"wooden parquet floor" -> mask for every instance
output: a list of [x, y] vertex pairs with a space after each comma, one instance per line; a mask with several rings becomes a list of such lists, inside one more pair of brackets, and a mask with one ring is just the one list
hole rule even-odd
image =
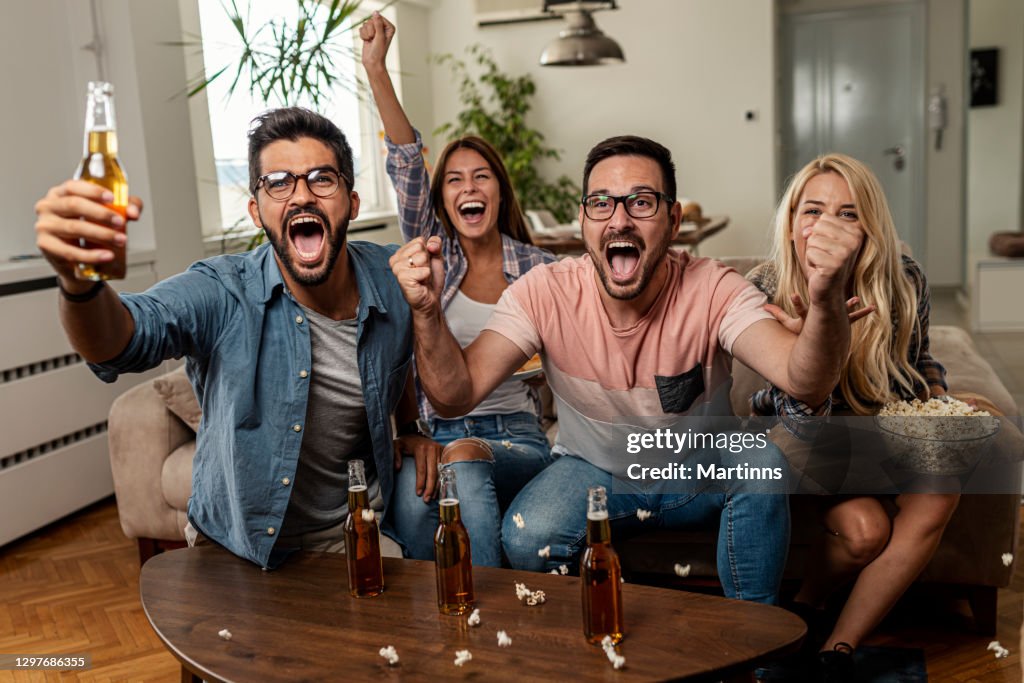
[[136, 544], [122, 534], [113, 497], [0, 549], [0, 654], [91, 654], [92, 668], [77, 673], [0, 671], [0, 681], [79, 681], [102, 683], [117, 681], [180, 681], [180, 667], [150, 627], [139, 600], [138, 584], [139, 566]]
[[[122, 535], [114, 501], [112, 497], [0, 549], [0, 654], [91, 654], [92, 669], [72, 674], [0, 671], [0, 681], [180, 682], [180, 668], [148, 624], [139, 600], [137, 551], [135, 543]], [[971, 633], [964, 603], [937, 598], [926, 591], [908, 597], [868, 643], [896, 647], [918, 647], [925, 650], [930, 682], [1021, 683], [1021, 624], [1024, 611], [1024, 562], [1019, 562], [1010, 588], [1000, 591], [997, 639], [1010, 650], [1010, 657], [997, 660], [986, 648], [991, 638]]]

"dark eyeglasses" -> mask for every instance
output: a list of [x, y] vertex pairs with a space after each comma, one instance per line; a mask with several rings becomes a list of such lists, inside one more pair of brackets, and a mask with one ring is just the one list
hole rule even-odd
[[592, 220], [607, 220], [611, 218], [619, 203], [623, 203], [628, 215], [636, 219], [650, 218], [657, 214], [662, 199], [670, 205], [675, 200], [662, 192], [644, 191], [628, 195], [616, 196], [600, 194], [585, 195], [581, 200], [585, 215]]
[[312, 194], [320, 198], [328, 198], [338, 191], [342, 177], [339, 173], [332, 169], [315, 169], [303, 174], [296, 174], [286, 171], [278, 171], [266, 174], [258, 178], [256, 188], [263, 186], [267, 194], [272, 198], [279, 201], [287, 200], [293, 195], [299, 179], [305, 179], [307, 186]]

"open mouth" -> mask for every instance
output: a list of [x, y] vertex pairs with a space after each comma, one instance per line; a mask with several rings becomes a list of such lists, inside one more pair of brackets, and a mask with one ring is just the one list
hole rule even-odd
[[319, 259], [325, 242], [325, 226], [319, 217], [309, 214], [300, 214], [291, 220], [288, 226], [289, 237], [300, 259], [304, 262], [314, 262]]
[[457, 209], [459, 214], [467, 224], [478, 224], [483, 218], [486, 207], [485, 203], [477, 200], [471, 200], [459, 205]]
[[633, 242], [621, 239], [608, 242], [605, 246], [605, 257], [611, 268], [611, 278], [617, 282], [628, 282], [636, 272], [640, 262], [641, 251], [639, 246]]

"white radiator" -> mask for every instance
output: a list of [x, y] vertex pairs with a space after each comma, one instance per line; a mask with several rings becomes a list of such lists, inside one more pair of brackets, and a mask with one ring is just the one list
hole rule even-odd
[[[58, 320], [57, 293], [51, 273], [43, 264], [33, 264], [20, 269], [8, 267], [0, 270], [0, 318], [5, 322], [0, 349], [0, 547], [113, 493], [105, 424], [111, 402], [123, 391], [163, 371], [159, 368], [144, 374], [123, 376], [115, 384], [105, 384], [94, 376], [68, 343]], [[131, 264], [126, 280], [112, 284], [120, 291], [142, 291], [156, 280], [151, 262]]]

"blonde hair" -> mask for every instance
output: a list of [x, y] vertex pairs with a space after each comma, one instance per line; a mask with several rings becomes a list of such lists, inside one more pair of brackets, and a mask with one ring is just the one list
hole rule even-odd
[[796, 314], [790, 297], [798, 293], [805, 302], [809, 301], [806, 277], [803, 273], [792, 237], [795, 213], [806, 185], [812, 178], [825, 173], [836, 173], [847, 182], [854, 200], [859, 221], [865, 235], [852, 277], [852, 295], [859, 297], [863, 305], [874, 304], [878, 310], [852, 325], [850, 354], [841, 372], [839, 387], [843, 397], [856, 414], [871, 414], [872, 406], [902, 399], [894, 387], [915, 396], [915, 384], [926, 387], [926, 382], [908, 358], [908, 350], [914, 331], [920, 339], [916, 289], [906, 275], [901, 256], [901, 244], [883, 191], [875, 175], [866, 165], [849, 156], [834, 153], [821, 156], [809, 163], [793, 176], [779, 203], [774, 222], [772, 257], [777, 270], [778, 283], [774, 301], [791, 316]]

